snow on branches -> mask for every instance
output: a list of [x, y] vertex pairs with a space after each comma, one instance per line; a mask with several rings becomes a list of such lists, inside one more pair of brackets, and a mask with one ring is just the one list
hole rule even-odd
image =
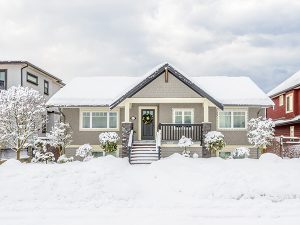
[[190, 157], [190, 151], [186, 149], [188, 147], [192, 145], [193, 143], [191, 138], [188, 138], [184, 136], [181, 136], [183, 137], [179, 140], [178, 145], [179, 147], [184, 148], [184, 152], [183, 150], [182, 155], [186, 157]]
[[249, 157], [250, 153], [250, 149], [249, 149], [245, 147], [239, 147], [237, 148], [231, 152], [231, 154], [232, 158], [237, 159], [241, 159]]
[[16, 151], [17, 155], [17, 159], [20, 159], [20, 152], [31, 140], [38, 132], [38, 130], [42, 128], [42, 124], [45, 123], [46, 118], [42, 116], [46, 114], [45, 100], [42, 95], [40, 95], [38, 91], [31, 89], [27, 87], [22, 87], [12, 87], [7, 90], [2, 90], [0, 93], [0, 143]]
[[216, 131], [209, 131], [205, 136], [204, 142], [206, 147], [212, 152], [216, 152], [216, 151], [220, 150], [225, 147], [224, 135], [220, 132]]
[[83, 161], [87, 161], [91, 159], [92, 157], [92, 148], [90, 144], [85, 144], [81, 146], [76, 150], [76, 156], [82, 157], [83, 159]]
[[272, 119], [268, 119], [260, 117], [256, 118], [252, 118], [248, 123], [248, 141], [256, 147], [261, 149], [265, 149], [266, 147], [270, 145], [274, 137], [274, 123]]
[[70, 125], [67, 123], [59, 122], [61, 123], [56, 123], [52, 128], [50, 132], [51, 133], [47, 135], [47, 139], [49, 140], [49, 144], [52, 146], [56, 147], [60, 147], [60, 155], [62, 155], [65, 148], [67, 146], [72, 142], [72, 131]]
[[35, 150], [33, 152], [33, 157], [31, 161], [31, 162], [36, 163], [43, 163], [54, 162], [55, 160], [54, 154], [52, 152], [48, 151], [47, 150], [47, 141], [39, 139], [37, 139], [34, 143]]
[[104, 132], [99, 135], [99, 139], [101, 147], [103, 148], [105, 152], [115, 152], [117, 149], [117, 142], [119, 139], [119, 137], [117, 133], [115, 132]]

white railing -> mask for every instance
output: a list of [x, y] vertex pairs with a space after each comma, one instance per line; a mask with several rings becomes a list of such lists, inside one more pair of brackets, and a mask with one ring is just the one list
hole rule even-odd
[[128, 140], [128, 147], [132, 147], [133, 141], [133, 135], [134, 131], [132, 130], [131, 129], [130, 134]]
[[160, 156], [161, 152], [160, 154], [161, 148], [161, 130], [158, 130], [156, 134], [156, 151], [158, 152], [159, 158], [160, 160]]

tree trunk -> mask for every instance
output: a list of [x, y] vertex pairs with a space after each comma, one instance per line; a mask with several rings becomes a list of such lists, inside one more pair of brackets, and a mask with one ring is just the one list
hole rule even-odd
[[17, 149], [16, 152], [17, 156], [17, 160], [20, 160], [20, 149]]

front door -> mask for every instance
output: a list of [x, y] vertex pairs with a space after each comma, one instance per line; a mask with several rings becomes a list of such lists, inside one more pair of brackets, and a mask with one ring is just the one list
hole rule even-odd
[[153, 109], [142, 109], [141, 112], [141, 139], [144, 140], [154, 140], [155, 138], [155, 110]]

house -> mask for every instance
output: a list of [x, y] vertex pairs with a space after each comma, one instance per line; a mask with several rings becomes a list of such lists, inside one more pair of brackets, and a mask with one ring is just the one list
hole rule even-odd
[[[201, 157], [208, 157], [208, 152], [204, 147], [203, 138], [205, 134], [211, 130], [221, 131], [225, 136], [227, 146], [223, 151], [229, 151], [238, 146], [250, 146], [247, 139], [247, 123], [249, 119], [265, 115], [265, 108], [274, 105], [271, 100], [249, 77], [189, 77], [168, 63], [164, 63], [155, 68], [142, 77], [115, 77], [111, 76], [91, 77], [82, 77], [76, 78], [55, 94], [47, 103], [50, 106], [60, 107], [65, 121], [69, 123], [73, 130], [73, 144], [65, 151], [69, 156], [74, 155], [76, 148], [85, 143], [91, 144], [95, 152], [101, 153], [98, 137], [101, 132], [114, 131], [118, 133], [122, 141], [119, 145], [119, 156], [124, 157], [129, 154], [132, 163], [145, 162], [168, 156], [176, 152], [181, 153], [182, 149], [177, 146], [178, 141], [183, 135], [192, 138], [194, 143], [190, 148], [192, 154], [196, 153]], [[159, 156], [154, 152], [155, 148], [159, 149]]]
[[[41, 95], [43, 95], [47, 102], [53, 95], [65, 85], [62, 80], [55, 76], [38, 67], [27, 61], [0, 61], [0, 90], [6, 90], [13, 86], [22, 86], [31, 88], [39, 91]], [[60, 118], [59, 112], [54, 108], [48, 108], [47, 118], [48, 120], [47, 126], [43, 129], [43, 133], [49, 131], [55, 122], [59, 122]]]
[[281, 136], [300, 137], [300, 71], [299, 71], [283, 82], [276, 87], [267, 94], [273, 101], [275, 105], [272, 107], [267, 109], [267, 117], [272, 118], [275, 122], [275, 136]]

